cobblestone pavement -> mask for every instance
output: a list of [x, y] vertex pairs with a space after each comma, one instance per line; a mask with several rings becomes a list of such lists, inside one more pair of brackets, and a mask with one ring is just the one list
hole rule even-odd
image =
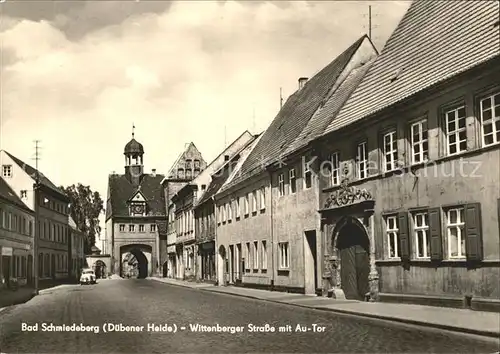
[[[101, 353], [105, 352], [132, 353], [286, 353], [492, 353], [498, 351], [498, 341], [470, 335], [459, 335], [444, 331], [433, 330], [394, 323], [332, 313], [210, 292], [199, 291], [146, 280], [105, 280], [96, 285], [63, 287], [38, 296], [27, 303], [4, 311], [0, 317], [0, 353], [20, 352], [41, 353]], [[240, 333], [193, 333], [189, 328], [194, 324], [229, 326], [241, 326], [245, 329]], [[42, 331], [42, 324], [98, 326], [100, 333], [86, 332], [50, 332]], [[127, 326], [145, 326], [142, 332], [103, 332], [103, 323]], [[177, 325], [177, 333], [147, 332], [148, 323]], [[248, 324], [259, 326], [267, 325], [277, 328], [275, 333], [252, 333], [248, 331]], [[313, 324], [325, 327], [322, 332], [295, 332], [297, 324], [311, 329]], [[22, 331], [22, 322], [32, 325], [39, 324], [38, 332]], [[292, 332], [278, 332], [278, 326], [291, 325]]]

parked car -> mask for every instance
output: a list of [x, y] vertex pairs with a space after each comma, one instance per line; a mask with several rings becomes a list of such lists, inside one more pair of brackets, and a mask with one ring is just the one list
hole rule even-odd
[[83, 269], [82, 272], [82, 274], [80, 278], [80, 283], [81, 285], [88, 284], [96, 284], [96, 276], [93, 270], [91, 269]]

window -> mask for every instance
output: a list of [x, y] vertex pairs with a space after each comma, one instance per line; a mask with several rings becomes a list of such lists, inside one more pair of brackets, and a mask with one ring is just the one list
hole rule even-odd
[[151, 224], [150, 227], [150, 232], [154, 233], [155, 231], [156, 233], [156, 224]]
[[27, 190], [21, 190], [20, 193], [20, 197], [23, 198], [27, 198]]
[[257, 191], [253, 191], [252, 194], [252, 213], [256, 213], [257, 211]]
[[279, 173], [278, 180], [279, 196], [284, 196], [285, 194], [284, 177], [285, 176], [281, 173], [280, 175]]
[[290, 169], [289, 172], [289, 192], [290, 194], [294, 194], [296, 191], [296, 182], [295, 169]]
[[139, 232], [145, 232], [145, 226], [142, 224], [140, 224], [139, 227]]
[[227, 217], [228, 221], [231, 221], [232, 219], [232, 201], [230, 201], [227, 205]]
[[414, 164], [424, 162], [428, 160], [428, 143], [427, 120], [425, 119], [418, 122], [412, 124], [410, 129], [411, 137], [411, 148], [412, 158], [411, 162]]
[[235, 214], [236, 218], [240, 218], [240, 204], [239, 197], [235, 199], [235, 204], [236, 202], [235, 209]]
[[465, 108], [466, 107], [462, 106], [457, 108], [452, 109], [445, 112], [445, 121], [446, 147], [446, 155], [452, 155], [460, 153], [466, 151], [467, 147], [466, 125]]
[[129, 225], [129, 232], [135, 232], [135, 225]]
[[480, 112], [481, 118], [482, 134], [483, 146], [488, 146], [500, 142], [500, 93], [498, 93], [485, 98], [480, 101]]
[[331, 170], [331, 186], [335, 186], [340, 184], [340, 162], [339, 153], [334, 153], [330, 156]]
[[367, 177], [367, 157], [366, 142], [361, 142], [363, 143], [358, 144], [357, 149], [356, 161], [357, 167], [357, 176], [359, 179], [363, 179]]
[[288, 242], [278, 243], [279, 251], [279, 265], [280, 269], [288, 269], [289, 267], [289, 244]]
[[267, 268], [267, 246], [266, 241], [262, 241], [261, 248], [261, 263], [262, 261], [261, 268], [264, 270], [268, 269]]
[[125, 225], [124, 224], [120, 224], [119, 226], [119, 230], [120, 232], [124, 232], [125, 230]]
[[396, 132], [395, 130], [385, 134], [383, 137], [383, 148], [384, 168], [386, 172], [395, 170], [397, 166], [396, 164], [398, 159], [397, 148], [397, 139]]
[[311, 173], [309, 162], [305, 162], [304, 165], [304, 189], [307, 189], [311, 187], [312, 183], [312, 171]]
[[465, 247], [465, 229], [464, 208], [455, 208], [447, 211], [446, 215], [447, 219], [447, 232], [448, 254], [449, 258], [466, 258]]
[[388, 258], [400, 258], [399, 251], [399, 236], [398, 231], [397, 216], [390, 216], [386, 218], [386, 228], [387, 240], [388, 254]]
[[259, 263], [258, 246], [258, 241], [254, 241], [253, 265], [253, 269], [255, 270], [259, 269]]
[[186, 159], [185, 161], [185, 165], [186, 169], [191, 169], [192, 167], [191, 159]]
[[226, 221], [226, 215], [227, 207], [227, 203], [225, 203], [222, 207], [222, 222], [225, 223]]
[[2, 176], [5, 178], [11, 178], [12, 176], [12, 165], [2, 165]]
[[246, 245], [246, 249], [247, 259], [245, 263], [246, 265], [246, 271], [248, 272], [250, 267], [249, 266], [250, 262], [251, 254], [250, 242], [247, 242]]
[[200, 161], [196, 159], [194, 161], [194, 167], [195, 169], [199, 169], [200, 167]]
[[265, 195], [265, 187], [261, 187], [260, 190], [260, 210], [264, 210], [266, 208]]
[[192, 178], [192, 170], [190, 169], [186, 169], [186, 178], [188, 179]]
[[430, 257], [430, 245], [429, 232], [428, 213], [418, 213], [414, 215], [414, 231], [415, 235], [416, 255], [417, 258], [426, 258]]
[[244, 207], [244, 212], [245, 216], [249, 214], [249, 198], [248, 193], [246, 196], [245, 194]]
[[202, 191], [205, 191], [206, 189], [206, 184], [202, 184], [201, 187]]

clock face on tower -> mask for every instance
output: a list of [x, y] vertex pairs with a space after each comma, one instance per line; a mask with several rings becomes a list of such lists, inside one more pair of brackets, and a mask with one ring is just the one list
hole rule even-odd
[[132, 206], [132, 212], [135, 214], [144, 214], [145, 210], [145, 209], [144, 205], [140, 204], [137, 204]]

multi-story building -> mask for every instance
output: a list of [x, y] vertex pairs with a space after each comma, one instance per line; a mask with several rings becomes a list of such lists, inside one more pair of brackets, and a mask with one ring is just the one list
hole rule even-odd
[[84, 245], [86, 241], [86, 237], [84, 233], [80, 230], [78, 228], [75, 222], [71, 216], [69, 216], [69, 222], [68, 220], [70, 239], [69, 237], [70, 250], [70, 254], [68, 266], [69, 278], [73, 281], [79, 281], [81, 275], [81, 271], [85, 264], [85, 260]]
[[160, 183], [165, 176], [157, 174], [154, 168], [151, 174], [145, 174], [143, 160], [144, 150], [143, 145], [136, 141], [132, 132], [132, 138], [126, 145], [124, 149], [125, 161], [125, 174], [113, 174], [109, 176], [106, 215], [106, 233], [107, 250], [111, 250], [111, 273], [123, 276], [122, 271], [123, 260], [130, 252], [137, 260], [138, 268], [136, 274], [140, 279], [159, 273], [159, 234], [157, 224], [166, 220], [164, 193]]
[[[239, 153], [238, 160], [233, 170], [213, 198], [215, 203], [216, 239], [215, 243], [216, 253], [216, 267], [217, 281], [218, 285], [233, 284], [243, 284], [250, 283], [256, 286], [268, 284], [266, 275], [268, 260], [271, 256], [270, 249], [266, 246], [270, 243], [267, 238], [270, 233], [271, 227], [269, 213], [266, 213], [266, 205], [269, 205], [269, 187], [267, 183], [268, 179], [262, 177], [249, 181], [245, 184], [237, 184], [233, 182], [241, 179], [241, 168], [250, 154], [262, 138], [264, 132], [257, 137]], [[260, 275], [247, 274], [246, 269], [251, 266], [247, 262], [249, 252], [242, 247], [249, 248], [249, 242], [253, 242], [256, 237], [261, 244], [260, 266], [261, 270]], [[250, 198], [252, 198], [252, 208], [250, 208]], [[252, 232], [252, 227], [259, 227]], [[254, 194], [258, 192], [258, 197]]]
[[168, 174], [161, 182], [164, 192], [167, 214], [166, 236], [162, 237], [160, 247], [163, 264], [163, 277], [182, 278], [182, 244], [177, 245], [177, 233], [175, 225], [175, 205], [172, 201], [172, 197], [183, 187], [194, 178], [198, 176], [206, 167], [206, 163], [202, 155], [192, 142], [185, 145], [185, 149], [179, 156], [172, 166]]
[[[199, 271], [197, 274], [197, 279], [203, 281], [215, 282], [217, 280], [216, 275], [216, 230], [217, 226], [216, 217], [216, 203], [214, 198], [216, 194], [236, 169], [237, 165], [241, 158], [245, 157], [257, 137], [256, 135], [254, 138], [249, 140], [247, 144], [238, 152], [228, 159], [219, 170], [212, 174], [210, 182], [203, 195], [196, 203], [194, 207], [195, 215], [195, 235], [198, 252], [198, 257]], [[218, 208], [218, 215], [223, 215], [229, 224], [232, 220], [232, 213], [234, 206], [227, 204]]]
[[[37, 228], [38, 240], [38, 274], [41, 281], [48, 280], [63, 280], [68, 278], [68, 264], [69, 248], [68, 237], [69, 233], [68, 224], [70, 201], [63, 191], [57, 187], [45, 176], [32, 167], [6, 151], [2, 150], [0, 154], [0, 163], [2, 167], [2, 177], [25, 205], [38, 214]], [[36, 191], [35, 184], [37, 177], [39, 181], [38, 195], [35, 195]]]
[[194, 207], [198, 201], [206, 191], [208, 185], [211, 181], [212, 174], [218, 170], [251, 140], [255, 138], [247, 130], [234, 141], [218, 156], [194, 179], [179, 190], [171, 199], [175, 205], [175, 210], [177, 237], [177, 247], [179, 251], [182, 247], [182, 267], [181, 274], [182, 278], [195, 278], [200, 269], [197, 269], [197, 254], [194, 215]]
[[[246, 286], [260, 286], [283, 290], [314, 294], [320, 288], [318, 278], [319, 270], [317, 236], [320, 229], [320, 220], [317, 212], [318, 198], [317, 182], [312, 170], [316, 165], [311, 161], [312, 153], [307, 147], [307, 141], [320, 131], [343, 103], [363, 75], [377, 53], [369, 38], [363, 36], [354, 43], [334, 60], [310, 79], [299, 78], [299, 88], [287, 101], [242, 165], [237, 177], [221, 189], [217, 197], [218, 203], [231, 203], [230, 199], [235, 198], [241, 202], [243, 217], [232, 225], [225, 226], [224, 214], [219, 221], [218, 237], [228, 230], [230, 242], [227, 252], [230, 283], [239, 280]], [[307, 128], [310, 134], [298, 137]]]
[[34, 211], [28, 208], [25, 204], [17, 195], [13, 189], [0, 176], [0, 289], [10, 286], [12, 279], [17, 279], [18, 285], [22, 286], [33, 281], [33, 250], [34, 228]]
[[[499, 2], [440, 2], [414, 1], [388, 41], [383, 51], [337, 115], [314, 145], [321, 163], [334, 173], [319, 174], [320, 205], [322, 222], [322, 244], [324, 288], [336, 296], [345, 298], [412, 302], [481, 308], [498, 308], [500, 303], [499, 254], [500, 182], [500, 68]], [[461, 26], [448, 26], [451, 22]]]

